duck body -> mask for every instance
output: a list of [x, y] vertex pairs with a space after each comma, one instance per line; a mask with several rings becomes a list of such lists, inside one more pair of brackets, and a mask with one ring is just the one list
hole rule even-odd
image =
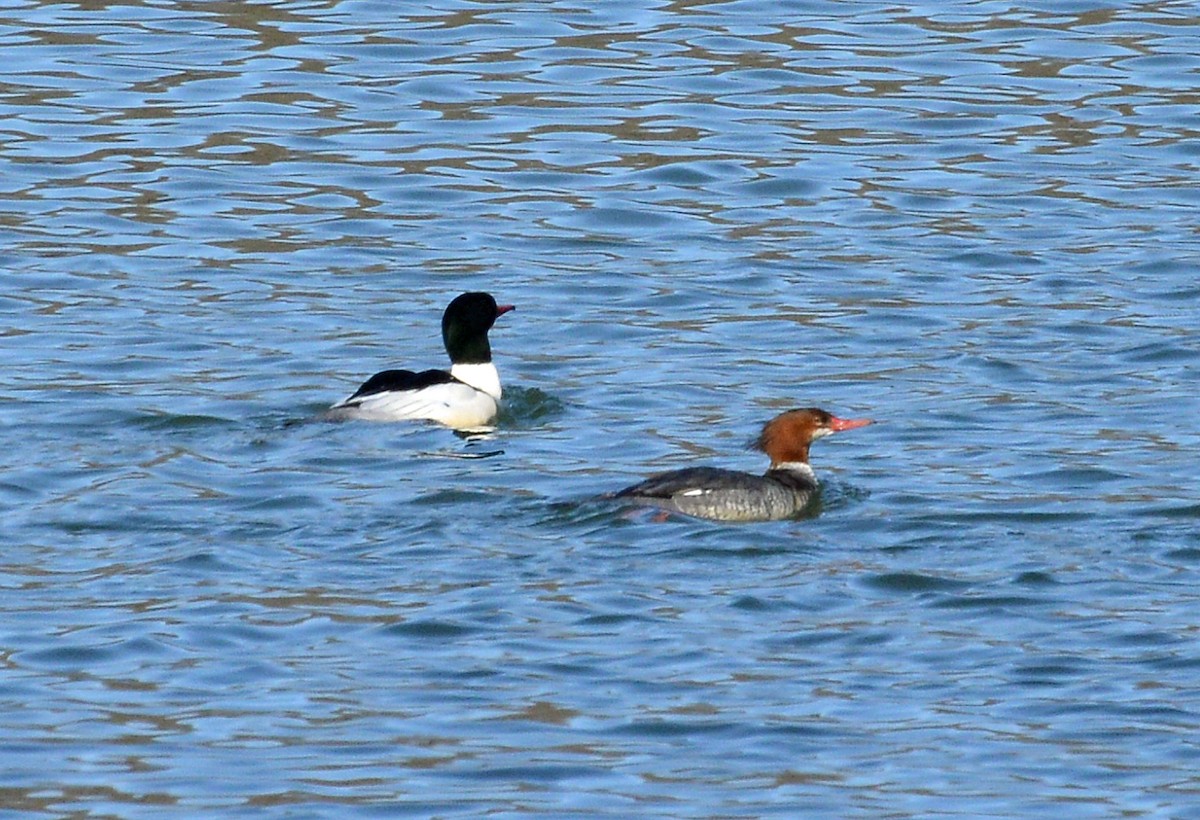
[[454, 429], [471, 429], [488, 425], [498, 413], [501, 394], [498, 376], [494, 379], [495, 386], [491, 389], [481, 388], [455, 376], [453, 367], [451, 371], [429, 370], [418, 372], [407, 370], [386, 370], [372, 376], [354, 394], [330, 408], [327, 415], [338, 418], [378, 421], [423, 420], [433, 421]]
[[760, 476], [733, 470], [708, 467], [694, 467], [660, 474], [616, 493], [614, 497], [630, 499], [636, 502], [695, 517], [728, 521], [756, 521], [789, 518], [804, 510], [819, 495], [819, 486], [811, 469], [774, 469]]
[[758, 521], [790, 518], [804, 511], [819, 497], [820, 489], [816, 476], [808, 462], [809, 447], [814, 440], [835, 432], [862, 427], [872, 422], [866, 419], [840, 419], [816, 407], [787, 411], [768, 422], [753, 445], [771, 457], [770, 468], [762, 475], [711, 467], [693, 467], [659, 474], [617, 492], [612, 497], [695, 517], [725, 521]]
[[515, 308], [510, 305], [497, 305], [493, 297], [485, 293], [465, 293], [453, 300], [444, 313], [442, 323], [443, 342], [452, 362], [450, 369], [417, 371], [396, 369], [382, 371], [370, 377], [350, 396], [332, 406], [326, 413], [327, 418], [379, 421], [430, 420], [455, 429], [465, 430], [486, 428], [498, 413], [502, 392], [498, 371], [493, 363], [487, 334], [498, 317]]

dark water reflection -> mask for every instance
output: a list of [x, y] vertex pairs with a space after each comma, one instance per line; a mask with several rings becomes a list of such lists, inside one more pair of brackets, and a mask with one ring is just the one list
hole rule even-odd
[[[1184, 2], [879, 5], [875, 3], [434, 3], [414, 12], [386, 3], [15, 4], [0, 7], [0, 295], [6, 368], [0, 384], [4, 553], [0, 561], [0, 810], [27, 815], [197, 813], [685, 816], [1184, 816], [1195, 799], [1197, 492], [1197, 129], [1195, 9]], [[827, 488], [820, 517], [751, 527], [628, 518], [595, 497], [651, 470], [702, 462], [758, 469], [743, 443], [775, 411], [801, 403], [872, 416], [880, 423], [813, 449]], [[382, 366], [440, 364], [437, 319], [449, 295], [479, 287], [521, 306], [492, 336], [509, 403], [493, 438], [470, 443], [425, 427], [308, 423], [308, 418]]]

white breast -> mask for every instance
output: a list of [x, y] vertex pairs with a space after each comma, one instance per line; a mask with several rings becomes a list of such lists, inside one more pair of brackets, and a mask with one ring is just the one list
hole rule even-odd
[[465, 364], [457, 363], [452, 365], [450, 372], [454, 378], [487, 394], [497, 401], [501, 398], [502, 394], [498, 370], [492, 362], [485, 363]]

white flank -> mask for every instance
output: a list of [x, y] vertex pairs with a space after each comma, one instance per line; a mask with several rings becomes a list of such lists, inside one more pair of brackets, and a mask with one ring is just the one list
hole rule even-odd
[[494, 418], [498, 410], [496, 398], [467, 384], [459, 383], [444, 383], [415, 390], [387, 391], [347, 400], [332, 407], [334, 416], [375, 421], [431, 420], [455, 429], [469, 430], [484, 427]]

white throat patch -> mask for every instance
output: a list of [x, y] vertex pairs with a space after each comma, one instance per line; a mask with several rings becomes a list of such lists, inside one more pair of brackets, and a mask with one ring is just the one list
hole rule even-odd
[[773, 470], [786, 470], [795, 473], [803, 474], [815, 482], [816, 478], [815, 472], [807, 462], [782, 462], [772, 467]]

